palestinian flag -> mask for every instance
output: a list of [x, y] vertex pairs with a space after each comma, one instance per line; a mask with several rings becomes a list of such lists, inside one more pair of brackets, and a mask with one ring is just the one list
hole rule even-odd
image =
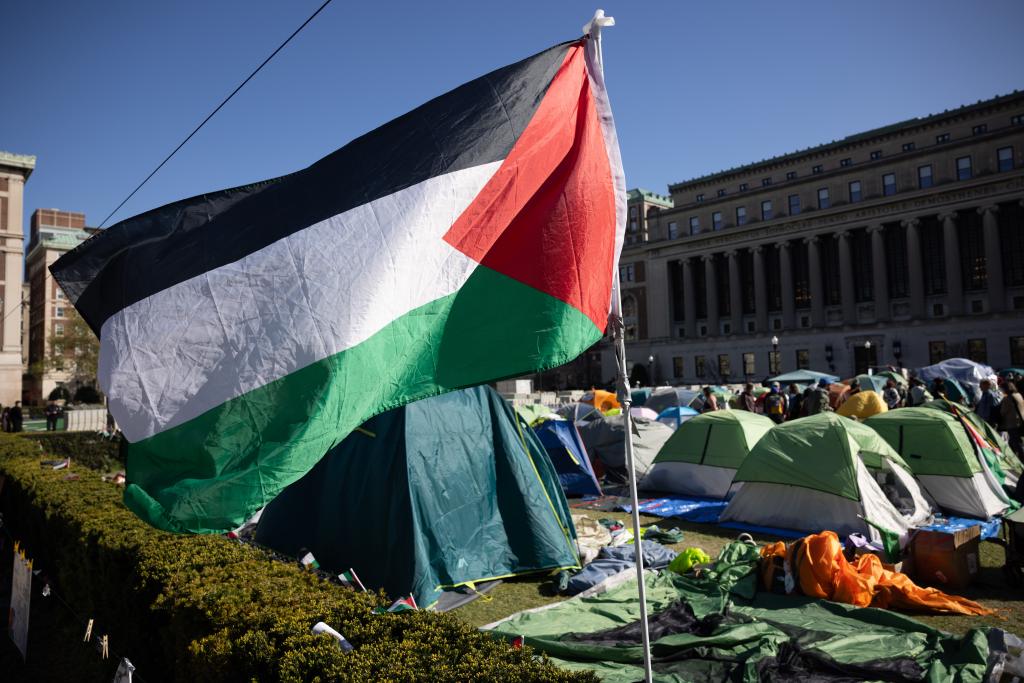
[[412, 595], [408, 596], [408, 597], [395, 600], [386, 610], [382, 608], [375, 608], [374, 613], [379, 614], [399, 612], [419, 609]]
[[573, 359], [604, 334], [625, 219], [625, 188], [615, 131], [592, 40], [582, 39], [559, 45], [470, 82], [353, 141], [304, 170], [278, 178], [182, 200], [126, 220], [94, 236], [50, 266], [55, 278], [100, 340], [99, 381], [128, 443], [126, 505], [151, 525], [176, 532], [221, 532], [238, 527], [369, 417], [403, 404], [463, 387], [554, 367]]
[[354, 590], [358, 587], [359, 590], [366, 592], [366, 588], [362, 583], [353, 569], [341, 573], [337, 577], [343, 586], [350, 588]]

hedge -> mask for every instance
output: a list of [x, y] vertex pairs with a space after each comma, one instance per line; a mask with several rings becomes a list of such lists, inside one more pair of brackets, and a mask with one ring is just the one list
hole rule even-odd
[[95, 432], [74, 432], [54, 431], [52, 432], [22, 432], [17, 436], [40, 444], [43, 453], [54, 459], [72, 458], [72, 463], [103, 472], [125, 468], [121, 447], [121, 435], [111, 439]]
[[[5, 526], [24, 546], [59, 594], [79, 613], [96, 619], [96, 631], [110, 634], [110, 650], [129, 657], [145, 681], [188, 681], [593, 681], [595, 676], [562, 670], [525, 649], [517, 650], [470, 627], [452, 615], [419, 611], [374, 616], [370, 610], [387, 602], [383, 595], [355, 592], [275, 559], [260, 549], [218, 536], [179, 536], [157, 531], [140, 522], [121, 502], [121, 488], [102, 481], [97, 473], [75, 466], [76, 480], [66, 480], [68, 471], [41, 467], [39, 449], [26, 439], [0, 434], [0, 474], [6, 478], [0, 497]], [[38, 649], [33, 665], [41, 678], [63, 680], [71, 658], [84, 656], [82, 643], [50, 650], [40, 663]], [[343, 654], [329, 637], [311, 635], [310, 627], [321, 620], [343, 633], [356, 649]], [[81, 670], [75, 680], [88, 680]]]

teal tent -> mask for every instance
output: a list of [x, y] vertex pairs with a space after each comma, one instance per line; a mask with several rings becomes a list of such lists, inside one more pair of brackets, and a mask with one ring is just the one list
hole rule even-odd
[[421, 607], [432, 604], [444, 588], [515, 575], [579, 565], [570, 513], [556, 474], [542, 445], [499, 395], [488, 387], [476, 387], [416, 402], [375, 417], [332, 449], [308, 474], [290, 486], [265, 508], [256, 531], [257, 542], [294, 557], [305, 547], [327, 571], [340, 572], [353, 568], [368, 589], [382, 589], [395, 598], [412, 593]]

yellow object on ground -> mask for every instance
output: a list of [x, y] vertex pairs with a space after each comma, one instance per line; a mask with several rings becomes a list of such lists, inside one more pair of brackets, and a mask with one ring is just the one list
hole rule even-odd
[[848, 396], [836, 412], [841, 416], [863, 420], [877, 414], [887, 412], [888, 407], [877, 392], [870, 390], [863, 390]]

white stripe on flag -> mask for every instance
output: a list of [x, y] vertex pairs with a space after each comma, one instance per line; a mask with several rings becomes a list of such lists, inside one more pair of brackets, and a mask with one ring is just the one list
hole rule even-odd
[[183, 423], [227, 401], [364, 341], [400, 316], [460, 289], [478, 264], [441, 239], [501, 165], [498, 161], [438, 176], [310, 226], [240, 260], [179, 283], [121, 310], [102, 325], [99, 380], [110, 401], [110, 410], [129, 441], [136, 442]]

